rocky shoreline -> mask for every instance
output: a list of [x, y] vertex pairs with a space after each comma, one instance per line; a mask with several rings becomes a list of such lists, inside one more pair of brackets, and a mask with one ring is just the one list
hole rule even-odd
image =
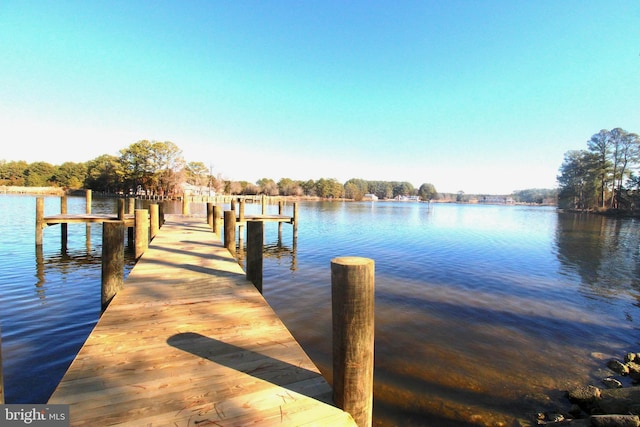
[[627, 353], [622, 360], [610, 359], [606, 365], [606, 376], [601, 379], [601, 386], [588, 385], [577, 387], [571, 390], [567, 390], [565, 402], [559, 404], [567, 408], [552, 412], [538, 413], [536, 421], [538, 425], [557, 426], [590, 427], [640, 427], [640, 353]]

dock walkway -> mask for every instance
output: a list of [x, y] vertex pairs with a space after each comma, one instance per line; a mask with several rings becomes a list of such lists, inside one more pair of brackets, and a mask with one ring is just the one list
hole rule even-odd
[[49, 400], [49, 404], [70, 404], [71, 426], [106, 425], [193, 427], [197, 426], [284, 425], [353, 426], [354, 422], [350, 415], [330, 404], [331, 388], [315, 366], [253, 284], [246, 280], [244, 271], [224, 247], [203, 218], [167, 214], [163, 226], [127, 278], [124, 288], [113, 299]]

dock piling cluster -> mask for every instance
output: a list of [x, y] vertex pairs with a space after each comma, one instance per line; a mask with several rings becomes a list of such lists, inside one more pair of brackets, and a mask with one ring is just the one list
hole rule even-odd
[[[372, 426], [373, 390], [374, 302], [374, 261], [366, 258], [352, 257], [338, 257], [331, 261], [333, 351], [333, 400], [337, 407], [350, 414], [358, 426]], [[87, 216], [81, 217], [67, 215], [66, 197], [61, 198], [61, 215], [44, 218], [44, 200], [41, 196], [36, 199], [36, 246], [42, 246], [42, 233], [45, 226], [60, 223], [62, 227], [62, 245], [66, 248], [67, 226], [68, 222], [86, 222], [88, 227], [92, 221], [103, 223], [102, 248], [102, 309], [106, 310], [110, 302], [124, 284], [124, 239], [125, 229], [136, 231], [134, 236], [136, 260], [142, 257], [150, 242], [159, 232], [164, 220], [162, 205], [152, 203], [149, 209], [135, 209], [135, 199], [129, 199], [128, 214], [125, 214], [125, 200], [119, 200], [117, 216], [91, 216], [91, 192], [87, 191]], [[231, 200], [231, 209], [223, 211], [220, 205], [207, 202], [206, 217], [209, 228], [219, 236], [222, 230], [222, 243], [232, 256], [236, 256], [236, 225], [243, 233], [245, 225], [247, 237], [246, 277], [262, 294], [263, 270], [264, 222], [277, 221], [280, 236], [283, 221], [292, 224], [295, 248], [298, 229], [298, 203], [293, 203], [293, 217], [284, 216], [284, 202], [278, 202], [278, 215], [266, 215], [266, 198], [262, 197], [262, 215], [245, 215], [244, 200]], [[182, 215], [190, 215], [189, 201], [183, 198]], [[3, 403], [2, 374], [0, 370], [0, 398]]]

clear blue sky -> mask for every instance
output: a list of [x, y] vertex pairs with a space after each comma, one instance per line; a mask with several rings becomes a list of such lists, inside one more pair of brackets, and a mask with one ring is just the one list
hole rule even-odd
[[2, 0], [0, 10], [0, 159], [51, 162], [88, 161], [102, 154], [118, 155], [120, 150], [141, 139], [171, 141], [181, 148], [187, 161], [201, 161], [228, 179], [254, 181], [262, 177], [302, 179], [335, 178], [342, 182], [352, 178], [409, 181], [416, 186], [429, 181], [441, 192], [502, 193], [533, 187], [553, 188], [565, 151], [586, 148], [586, 140], [603, 128], [640, 132], [640, 2], [575, 0], [361, 1], [57, 1]]

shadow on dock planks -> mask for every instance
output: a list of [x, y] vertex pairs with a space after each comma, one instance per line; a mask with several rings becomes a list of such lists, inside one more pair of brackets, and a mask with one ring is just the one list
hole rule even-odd
[[262, 296], [246, 278], [244, 272], [202, 218], [167, 214], [165, 223], [127, 278], [124, 289], [115, 296], [51, 397], [49, 404], [70, 404], [71, 425], [192, 426], [214, 425], [225, 426], [250, 425], [355, 425], [351, 416], [331, 404], [331, 387]]

